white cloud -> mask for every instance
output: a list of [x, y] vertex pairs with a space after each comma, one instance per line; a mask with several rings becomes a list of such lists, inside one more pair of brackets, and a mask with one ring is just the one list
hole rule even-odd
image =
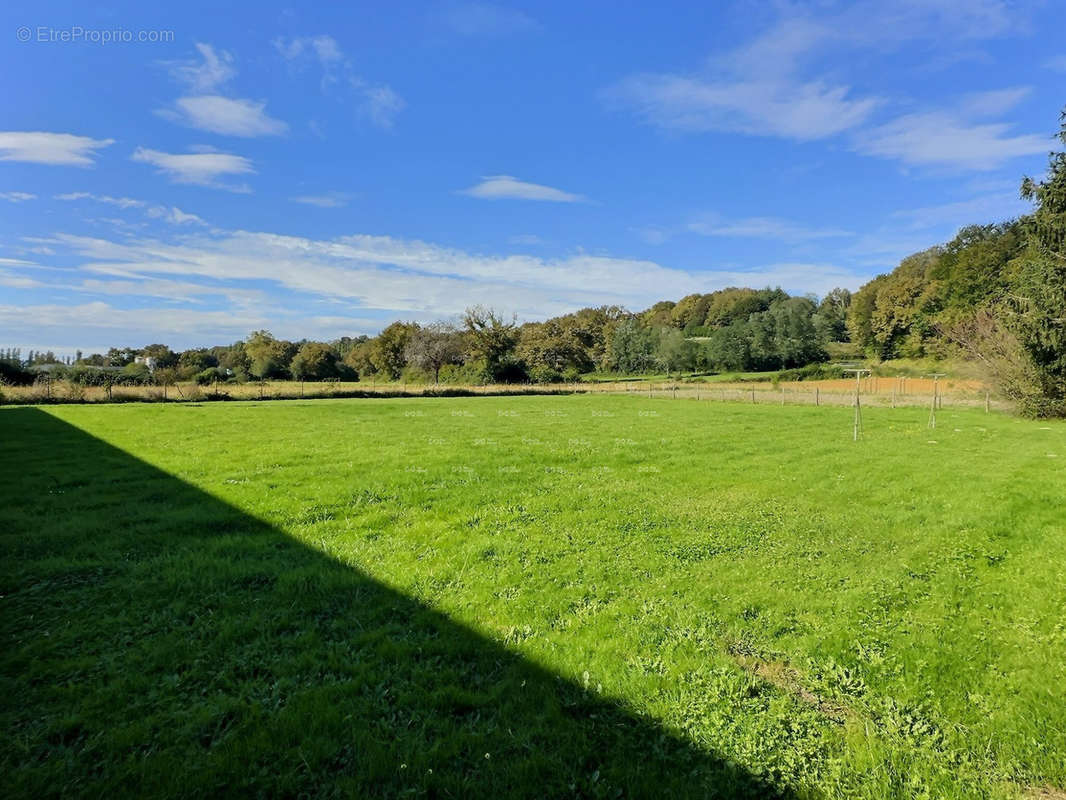
[[[779, 11], [778, 19], [761, 34], [731, 50], [713, 53], [703, 65], [687, 72], [652, 72], [630, 76], [609, 87], [603, 94], [609, 104], [630, 110], [656, 127], [689, 132], [720, 131], [787, 138], [803, 141], [831, 137], [864, 125], [885, 100], [865, 89], [840, 82], [832, 61], [856, 53], [865, 60], [914, 43], [934, 44], [942, 54], [953, 46], [1002, 35], [1024, 25], [1025, 11], [1000, 0], [939, 0], [932, 2], [883, 3], [879, 0], [866, 0], [849, 4], [779, 4], [768, 6]], [[860, 69], [849, 69], [847, 74], [862, 76]]]
[[959, 110], [966, 116], [984, 117], [989, 116], [999, 116], [1014, 108], [1031, 93], [1031, 87], [1013, 87], [1009, 88], [972, 93], [964, 97]]
[[570, 203], [587, 201], [584, 196], [567, 192], [553, 187], [521, 181], [509, 175], [485, 176], [480, 183], [465, 190], [461, 190], [461, 194], [484, 199], [514, 199]]
[[406, 106], [406, 102], [390, 87], [385, 85], [379, 86], [363, 85], [358, 81], [354, 85], [363, 98], [359, 110], [375, 125], [383, 129], [390, 129], [394, 126], [396, 117]]
[[250, 137], [281, 135], [289, 128], [285, 122], [270, 117], [265, 110], [265, 102], [230, 98], [218, 95], [178, 97], [172, 109], [161, 109], [156, 112], [165, 118], [193, 128], [229, 136]]
[[171, 76], [193, 93], [177, 98], [172, 107], [155, 110], [159, 116], [182, 125], [222, 135], [245, 137], [280, 135], [289, 129], [285, 122], [271, 117], [266, 113], [264, 101], [228, 97], [220, 93], [220, 87], [230, 81], [236, 74], [232, 56], [225, 51], [217, 52], [209, 45], [198, 42], [196, 46], [203, 61], [169, 62]]
[[8, 131], [0, 133], [0, 161], [14, 161], [54, 165], [91, 166], [96, 156], [96, 151], [114, 143], [113, 139], [95, 139], [63, 133], [41, 132], [22, 132]]
[[[273, 41], [274, 48], [292, 67], [299, 68], [311, 61], [317, 62], [322, 71], [321, 88], [323, 92], [328, 92], [338, 85], [345, 86], [348, 94], [357, 97], [357, 111], [377, 127], [387, 130], [392, 128], [399, 113], [406, 107], [406, 103], [398, 93], [386, 84], [376, 84], [358, 75], [337, 41], [330, 35], [323, 35], [295, 37], [290, 39], [278, 38]], [[317, 135], [321, 135], [318, 123], [311, 121], [312, 128]]]
[[207, 223], [201, 218], [195, 214], [187, 213], [176, 207], [158, 206], [152, 206], [146, 212], [149, 217], [165, 221], [172, 224], [181, 225], [189, 224], [206, 225]]
[[837, 285], [857, 287], [865, 277], [830, 264], [777, 263], [755, 270], [714, 270], [693, 272], [665, 267], [652, 261], [579, 254], [553, 260], [518, 254], [485, 256], [414, 240], [368, 235], [355, 235], [326, 240], [241, 231], [182, 236], [173, 241], [129, 238], [122, 241], [59, 234], [48, 242], [82, 258], [81, 271], [125, 279], [208, 280], [220, 286], [241, 286], [250, 281], [283, 292], [290, 309], [314, 300], [360, 310], [375, 309], [399, 316], [440, 317], [458, 313], [471, 304], [482, 303], [513, 311], [526, 318], [539, 318], [605, 302], [639, 309], [655, 301], [731, 285], [781, 285], [788, 290], [823, 293]]
[[471, 2], [454, 5], [444, 10], [441, 16], [443, 23], [454, 32], [466, 36], [500, 36], [536, 30], [542, 26], [530, 16], [519, 10], [488, 3]]
[[638, 75], [621, 82], [606, 93], [607, 100], [632, 108], [646, 121], [657, 126], [691, 132], [725, 131], [808, 140], [828, 137], [854, 127], [865, 121], [880, 102], [876, 98], [853, 99], [847, 86], [831, 85], [818, 81], [798, 83], [777, 79], [750, 81], [709, 80], [696, 77], [672, 75]]
[[53, 196], [55, 199], [65, 201], [77, 201], [86, 199], [101, 203], [113, 205], [124, 209], [144, 206], [146, 202], [126, 197], [114, 197], [107, 195], [98, 195], [87, 192], [72, 192]]
[[1066, 54], [1062, 54], [1048, 59], [1044, 62], [1043, 66], [1048, 69], [1060, 72], [1066, 72]]
[[210, 92], [233, 78], [236, 74], [232, 55], [225, 51], [216, 52], [211, 45], [197, 42], [196, 47], [202, 57], [202, 61], [163, 62], [169, 67], [172, 78], [197, 92]]
[[771, 217], [754, 217], [731, 220], [724, 219], [715, 213], [690, 222], [686, 227], [688, 231], [704, 236], [770, 239], [792, 242], [797, 242], [854, 236], [851, 232], [836, 228], [820, 228], [803, 225], [787, 220]]
[[287, 40], [283, 37], [276, 38], [272, 43], [277, 51], [288, 61], [297, 61], [303, 57], [309, 55], [313, 56], [324, 68], [328, 69], [335, 65], [342, 64], [345, 60], [343, 52], [339, 44], [331, 35], [324, 35], [296, 37]]
[[221, 176], [251, 174], [255, 172], [251, 161], [244, 157], [226, 153], [210, 152], [183, 154], [172, 154], [140, 147], [131, 156], [132, 160], [156, 166], [159, 172], [168, 176], [173, 182], [199, 185], [239, 192], [251, 191], [244, 185], [230, 185], [219, 183], [217, 179]]
[[349, 196], [347, 194], [338, 192], [325, 193], [327, 194], [294, 196], [289, 199], [294, 202], [325, 208], [335, 208], [347, 205]]
[[1028, 206], [1019, 196], [1017, 182], [1012, 191], [1001, 193], [983, 195], [946, 203], [902, 210], [893, 213], [892, 218], [903, 222], [911, 229], [921, 229], [940, 228], [947, 230], [955, 230], [967, 224], [986, 224], [990, 222], [1017, 217], [1029, 210]]
[[30, 193], [15, 191], [9, 192], [0, 192], [0, 199], [15, 203], [23, 202], [36, 199], [37, 195]]
[[1010, 135], [1011, 124], [1003, 123], [974, 123], [957, 113], [940, 111], [903, 115], [887, 123], [862, 132], [855, 137], [854, 148], [864, 154], [899, 160], [907, 164], [920, 166], [939, 165], [965, 169], [986, 170], [997, 168], [1012, 158], [1046, 153], [1051, 148], [1051, 140], [1046, 136], [1030, 134]]
[[32, 289], [45, 287], [47, 284], [41, 281], [0, 268], [0, 286], [16, 289]]

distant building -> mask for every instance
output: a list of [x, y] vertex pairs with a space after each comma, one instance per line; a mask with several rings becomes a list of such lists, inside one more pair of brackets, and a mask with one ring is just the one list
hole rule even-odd
[[145, 365], [150, 373], [155, 371], [157, 364], [157, 358], [150, 356], [136, 356], [133, 363]]

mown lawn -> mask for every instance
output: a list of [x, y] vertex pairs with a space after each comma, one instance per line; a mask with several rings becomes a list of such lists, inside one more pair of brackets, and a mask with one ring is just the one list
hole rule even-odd
[[867, 409], [865, 441], [851, 442], [851, 409], [736, 405], [626, 396], [368, 400], [0, 409], [0, 792], [4, 797], [245, 795], [491, 797], [1011, 797], [1066, 788], [1066, 426], [944, 408], [932, 432], [921, 409]]

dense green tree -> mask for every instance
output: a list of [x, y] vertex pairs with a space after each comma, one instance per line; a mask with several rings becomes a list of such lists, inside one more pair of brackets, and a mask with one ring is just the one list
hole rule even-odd
[[244, 344], [244, 350], [250, 362], [248, 370], [251, 375], [259, 379], [280, 378], [287, 376], [289, 364], [296, 348], [293, 343], [277, 339], [267, 330], [259, 330], [250, 334]]
[[[1026, 238], [1026, 250], [1018, 262], [1006, 306], [1008, 310], [1006, 321], [1035, 365], [1040, 377], [1042, 391], [1048, 399], [1049, 413], [1066, 414], [1066, 150], [1051, 153], [1046, 178], [1039, 182], [1027, 177], [1022, 184], [1022, 196], [1036, 204], [1035, 211], [1023, 222]], [[1060, 117], [1059, 141], [1066, 147], [1066, 110]]]
[[750, 346], [747, 323], [736, 321], [729, 325], [715, 330], [710, 337], [707, 346], [707, 358], [711, 367], [726, 371], [739, 371], [747, 368], [751, 362]]
[[846, 289], [840, 288], [835, 288], [826, 295], [818, 305], [817, 312], [813, 320], [819, 339], [822, 343], [848, 341], [848, 334], [846, 324], [847, 312], [852, 300], [852, 293]]
[[338, 373], [337, 355], [330, 345], [320, 342], [307, 341], [302, 344], [291, 361], [290, 370], [293, 378], [297, 380], [318, 381], [336, 377]]
[[644, 326], [637, 317], [627, 317], [616, 324], [611, 331], [605, 361], [607, 368], [626, 374], [643, 373], [653, 368], [655, 355], [655, 343], [651, 330]]
[[664, 327], [656, 329], [654, 339], [655, 343], [654, 360], [657, 367], [669, 374], [674, 372], [689, 371], [694, 368], [696, 346], [694, 342], [686, 338], [683, 332], [674, 327]]
[[467, 309], [463, 316], [464, 336], [464, 361], [472, 366], [489, 382], [507, 382], [525, 378], [525, 369], [514, 352], [519, 339], [518, 329], [513, 319], [508, 323], [496, 311], [480, 306], [475, 306]]
[[390, 323], [371, 343], [369, 357], [377, 372], [392, 380], [399, 378], [407, 364], [406, 349], [412, 335], [419, 327], [415, 322], [398, 322]]
[[371, 358], [373, 347], [373, 339], [365, 338], [361, 341], [354, 343], [344, 356], [342, 364], [354, 371], [360, 380], [375, 374], [377, 369]]

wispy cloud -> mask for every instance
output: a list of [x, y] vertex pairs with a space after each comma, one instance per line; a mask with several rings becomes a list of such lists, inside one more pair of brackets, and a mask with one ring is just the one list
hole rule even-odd
[[686, 226], [688, 231], [704, 236], [769, 239], [791, 242], [798, 242], [854, 236], [852, 232], [836, 228], [813, 227], [774, 217], [753, 217], [730, 220], [715, 214], [711, 214], [691, 222]]
[[159, 205], [148, 208], [146, 212], [149, 217], [177, 225], [185, 225], [189, 224], [202, 225], [208, 224], [203, 219], [195, 214], [187, 213], [176, 207]]
[[533, 234], [518, 234], [508, 238], [509, 244], [533, 246], [546, 244], [540, 236]]
[[445, 26], [453, 32], [464, 36], [475, 37], [479, 36], [494, 37], [538, 30], [542, 26], [536, 20], [520, 10], [489, 3], [470, 2], [452, 5], [441, 12], [440, 18]]
[[1048, 69], [1059, 72], [1066, 72], [1066, 54], [1062, 54], [1048, 59], [1044, 62], [1043, 66]]
[[8, 131], [0, 133], [0, 161], [14, 161], [54, 165], [91, 166], [94, 162], [97, 151], [114, 143], [114, 139], [96, 139], [64, 133], [42, 132], [22, 132]]
[[247, 138], [253, 137], [281, 135], [289, 129], [285, 122], [270, 117], [265, 110], [265, 102], [230, 98], [219, 95], [179, 97], [172, 108], [157, 110], [157, 114], [169, 120], [197, 129], [219, 134]]
[[211, 281], [212, 285], [240, 287], [250, 281], [284, 292], [292, 305], [315, 300], [362, 310], [372, 309], [413, 316], [447, 316], [479, 301], [535, 319], [592, 304], [613, 303], [639, 309], [658, 299], [732, 285], [780, 285], [789, 290], [823, 293], [837, 284], [855, 288], [866, 276], [826, 263], [773, 263], [754, 270], [711, 270], [695, 272], [667, 267], [651, 261], [578, 254], [553, 260], [522, 254], [482, 255], [415, 240], [360, 234], [325, 240], [245, 231], [213, 231], [209, 234], [184, 234], [170, 239], [125, 237], [120, 241], [63, 234], [53, 236], [46, 243], [81, 259], [80, 271], [125, 280], [154, 280]]
[[217, 134], [240, 137], [253, 137], [281, 135], [287, 131], [288, 124], [267, 114], [265, 101], [230, 97], [221, 93], [221, 87], [230, 81], [236, 74], [232, 56], [225, 51], [217, 52], [208, 44], [198, 43], [196, 47], [201, 57], [201, 61], [167, 62], [172, 78], [195, 93], [177, 98], [172, 106], [155, 110], [158, 116], [183, 125]]
[[1031, 93], [1031, 87], [1021, 86], [996, 90], [992, 90], [972, 93], [964, 96], [960, 105], [960, 112], [969, 117], [978, 117], [999, 116], [1013, 109]]
[[813, 226], [782, 218], [765, 216], [738, 218], [730, 219], [714, 211], [696, 216], [685, 223], [668, 226], [647, 226], [635, 228], [634, 233], [645, 242], [656, 245], [663, 244], [678, 235], [688, 233], [707, 237], [760, 239], [781, 241], [792, 244], [822, 240], [853, 237], [855, 233], [840, 228]]
[[37, 195], [30, 193], [15, 191], [11, 191], [9, 192], [0, 192], [0, 198], [9, 202], [18, 203], [36, 199]]
[[245, 185], [232, 185], [220, 183], [218, 179], [223, 176], [234, 175], [253, 174], [255, 171], [250, 160], [242, 156], [216, 152], [173, 154], [139, 147], [130, 158], [135, 161], [156, 166], [158, 172], [167, 176], [175, 183], [193, 184], [239, 192], [247, 192], [251, 190]]
[[850, 87], [815, 81], [797, 83], [781, 80], [713, 80], [693, 76], [645, 74], [631, 77], [614, 86], [604, 94], [610, 103], [630, 107], [647, 122], [660, 127], [692, 132], [720, 131], [775, 136], [805, 140], [824, 138], [855, 127], [866, 120], [880, 102], [875, 98], [852, 98]]
[[346, 206], [350, 197], [346, 193], [332, 192], [323, 194], [294, 196], [289, 199], [294, 202], [325, 208], [336, 208]]
[[394, 126], [396, 118], [406, 106], [406, 102], [389, 86], [373, 86], [357, 80], [352, 85], [361, 95], [363, 99], [359, 107], [360, 112], [376, 126], [389, 131]]
[[992, 122], [975, 123], [959, 112], [930, 111], [902, 115], [891, 121], [858, 134], [853, 145], [858, 152], [879, 157], [897, 159], [908, 165], [921, 166], [941, 166], [978, 170], [992, 170], [1013, 158], [1045, 153], [1050, 149], [1051, 141], [1047, 136], [1028, 134], [1012, 135], [1010, 123]]
[[1023, 23], [1024, 14], [1001, 0], [945, 0], [935, 3], [886, 4], [875, 0], [866, 0], [844, 6], [833, 4], [811, 7], [784, 5], [777, 21], [756, 37], [731, 50], [711, 54], [706, 63], [686, 72], [643, 73], [626, 77], [603, 91], [609, 105], [633, 111], [643, 120], [658, 127], [687, 132], [725, 131], [806, 141], [830, 137], [865, 126], [877, 110], [888, 105], [887, 98], [840, 81], [826, 61], [846, 50], [871, 56], [935, 37], [951, 42], [968, 43], [1005, 34]]
[[1017, 217], [1029, 210], [1028, 204], [1019, 197], [1018, 184], [1014, 181], [1005, 190], [976, 196], [961, 200], [896, 211], [892, 215], [893, 225], [903, 224], [909, 230], [923, 230], [938, 228], [950, 231], [968, 224], [993, 222]]
[[201, 57], [200, 61], [195, 59], [180, 61], [162, 62], [168, 68], [172, 78], [197, 93], [210, 93], [236, 76], [233, 56], [227, 51], [217, 51], [209, 44], [198, 42], [195, 46]]
[[87, 192], [73, 192], [55, 195], [54, 198], [58, 200], [71, 202], [75, 201], [86, 200], [112, 205], [125, 209], [129, 208], [142, 207], [147, 204], [143, 201], [126, 197], [114, 197], [107, 195], [98, 195]]
[[[393, 127], [397, 117], [407, 104], [402, 97], [388, 85], [371, 81], [357, 74], [338, 42], [327, 33], [313, 36], [301, 36], [290, 38], [278, 37], [272, 43], [275, 49], [293, 69], [303, 69], [309, 64], [317, 64], [321, 70], [320, 86], [323, 92], [334, 92], [338, 97], [355, 97], [357, 113], [378, 127], [387, 130]], [[335, 93], [337, 87], [341, 88], [341, 92]]]
[[483, 199], [513, 199], [571, 203], [588, 201], [583, 195], [571, 193], [553, 187], [522, 181], [507, 175], [485, 176], [481, 182], [459, 193]]

